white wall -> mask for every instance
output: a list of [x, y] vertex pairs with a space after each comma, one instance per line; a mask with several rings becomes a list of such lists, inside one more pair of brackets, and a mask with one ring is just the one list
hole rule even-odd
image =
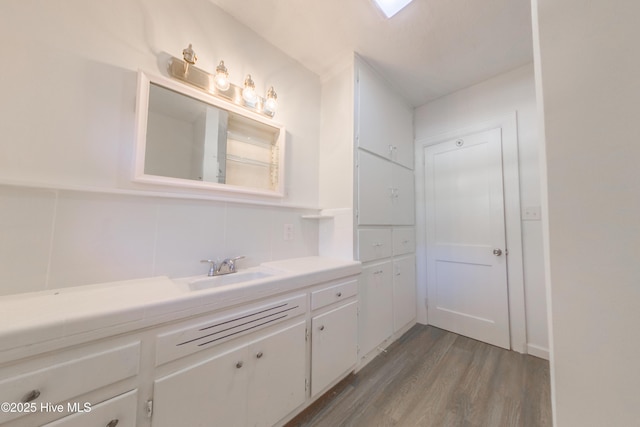
[[354, 239], [353, 213], [354, 195], [354, 151], [353, 147], [354, 123], [354, 55], [350, 55], [342, 60], [331, 73], [323, 78], [321, 96], [321, 122], [319, 160], [322, 166], [319, 171], [319, 199], [324, 214], [333, 215], [334, 219], [320, 220], [319, 250], [320, 255], [337, 257], [350, 260], [354, 257], [353, 243]]
[[533, 0], [534, 35], [539, 37], [536, 52], [537, 85], [543, 99], [543, 112], [548, 206], [547, 243], [547, 273], [550, 279], [552, 396], [556, 426], [638, 426], [638, 409], [640, 405], [640, 339], [637, 331], [640, 320], [640, 150], [638, 139], [640, 132], [640, 51], [637, 43], [640, 38], [640, 2], [621, 0], [602, 2], [583, 0]]
[[[177, 276], [203, 273], [207, 268], [198, 261], [205, 257], [249, 255], [243, 265], [254, 265], [265, 260], [317, 254], [318, 223], [299, 220], [300, 213], [317, 213], [311, 209], [318, 205], [318, 150], [320, 118], [320, 79], [206, 0], [118, 0], [107, 2], [84, 0], [8, 0], [0, 2], [0, 38], [10, 44], [11, 66], [3, 67], [0, 73], [0, 227], [0, 294], [5, 294], [162, 274]], [[226, 61], [232, 82], [240, 85], [247, 73], [251, 73], [261, 94], [272, 84], [278, 92], [279, 110], [275, 119], [286, 125], [288, 149], [284, 205], [305, 209], [242, 205], [231, 202], [170, 199], [99, 193], [152, 187], [131, 184], [134, 143], [134, 116], [137, 69], [163, 75], [165, 64], [157, 59], [167, 53], [177, 56], [192, 42], [202, 69], [213, 71], [221, 58]], [[284, 223], [294, 223], [295, 240], [282, 241]], [[27, 186], [55, 188], [83, 187], [84, 191], [27, 188]]]
[[[416, 109], [414, 119], [416, 140], [418, 144], [423, 140], [445, 133], [469, 127], [517, 112], [517, 125], [520, 177], [520, 194], [522, 207], [540, 207], [540, 178], [538, 164], [538, 146], [536, 106], [533, 64], [529, 64], [471, 87], [441, 98]], [[543, 357], [547, 357], [548, 347], [541, 222], [527, 220], [522, 222], [526, 315], [528, 352]], [[424, 270], [424, 260], [418, 259], [418, 284], [419, 318], [422, 323], [426, 322], [426, 308], [424, 302], [426, 295], [426, 278], [419, 273]], [[416, 176], [422, 176], [423, 165], [420, 156], [416, 160]], [[417, 204], [418, 218], [423, 217], [424, 206]], [[425, 200], [418, 194], [417, 201]], [[425, 253], [418, 247], [418, 253]]]

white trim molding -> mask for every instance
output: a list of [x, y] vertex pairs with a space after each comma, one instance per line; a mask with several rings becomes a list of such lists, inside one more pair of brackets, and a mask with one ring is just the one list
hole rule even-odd
[[532, 344], [528, 344], [527, 347], [527, 353], [530, 355], [541, 358], [547, 360], [549, 360], [549, 349], [541, 347], [537, 345]]
[[[517, 124], [517, 112], [511, 114], [443, 133], [416, 141], [416, 166], [415, 170], [416, 182], [417, 283], [426, 283], [426, 229], [424, 167], [423, 160], [425, 147], [470, 134], [497, 128], [501, 129], [502, 135], [505, 223], [508, 254], [507, 265], [510, 335], [511, 349], [520, 353], [528, 354], [529, 348], [527, 343], [524, 280], [522, 231], [521, 225], [520, 189]], [[424, 307], [419, 307], [419, 323], [426, 323], [426, 288], [419, 295], [418, 300], [424, 303]]]

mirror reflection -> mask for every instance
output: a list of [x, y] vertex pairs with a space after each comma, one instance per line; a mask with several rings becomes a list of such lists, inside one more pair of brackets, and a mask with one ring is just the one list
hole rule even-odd
[[149, 175], [238, 186], [261, 190], [276, 191], [279, 186], [279, 139], [280, 129], [230, 111], [225, 110], [150, 82], [144, 163], [144, 174]]

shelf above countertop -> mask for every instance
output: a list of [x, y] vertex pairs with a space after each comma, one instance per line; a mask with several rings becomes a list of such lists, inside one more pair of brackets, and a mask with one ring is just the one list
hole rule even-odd
[[47, 183], [41, 182], [21, 181], [0, 178], [0, 186], [38, 190], [47, 190], [57, 192], [74, 192], [90, 194], [98, 194], [133, 197], [172, 199], [199, 200], [226, 203], [243, 204], [247, 205], [264, 206], [289, 209], [320, 210], [319, 206], [297, 203], [292, 203], [285, 201], [271, 201], [264, 198], [257, 199], [244, 196], [233, 197], [217, 194], [205, 194], [201, 192], [182, 192], [172, 191], [168, 189], [155, 189], [123, 188], [101, 187], [85, 185]]
[[301, 218], [304, 219], [332, 219], [336, 217], [333, 215], [324, 215], [320, 214], [322, 215], [302, 215]]

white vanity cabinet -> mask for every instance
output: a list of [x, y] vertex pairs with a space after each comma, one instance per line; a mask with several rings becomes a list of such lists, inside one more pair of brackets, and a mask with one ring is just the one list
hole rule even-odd
[[89, 412], [77, 413], [44, 425], [43, 427], [136, 427], [137, 403], [137, 391], [135, 390], [113, 398], [92, 407]]
[[244, 426], [246, 422], [247, 401], [246, 397], [247, 377], [247, 369], [244, 365], [247, 354], [247, 349], [243, 347], [229, 352], [219, 354], [167, 376], [160, 378], [154, 382], [154, 390], [153, 394], [154, 410], [152, 421], [152, 427], [185, 426], [209, 425], [213, 419], [220, 425], [230, 426]]
[[[357, 300], [360, 263], [317, 257], [307, 257], [275, 262], [265, 266], [281, 272], [279, 278], [203, 291], [187, 290], [183, 283], [162, 277], [31, 296], [5, 299], [2, 303], [16, 315], [12, 324], [0, 329], [0, 402], [14, 402], [17, 410], [0, 410], [0, 424], [4, 427], [115, 427], [280, 426], [315, 400], [310, 390], [313, 375], [316, 394], [329, 388], [354, 368], [357, 360]], [[36, 319], [28, 315], [30, 307], [39, 307], [46, 312]], [[28, 404], [32, 411], [20, 410]], [[44, 405], [51, 405], [52, 410], [43, 410]], [[104, 299], [113, 303], [106, 307]]]
[[314, 397], [323, 392], [354, 367], [357, 361], [357, 302], [354, 298], [357, 294], [357, 282], [355, 280], [313, 292], [311, 296], [312, 307], [319, 314], [314, 314], [311, 321], [311, 396]]
[[4, 411], [0, 412], [0, 424], [10, 426], [44, 425], [48, 420], [68, 416], [46, 425], [57, 426], [94, 425], [105, 425], [114, 420], [118, 420], [119, 425], [135, 425], [136, 397], [121, 400], [117, 397], [126, 393], [135, 393], [135, 381], [140, 369], [140, 342], [117, 340], [88, 345], [8, 364], [0, 369], [0, 398], [0, 402], [9, 402], [23, 409]]
[[306, 325], [303, 320], [283, 328], [224, 353], [211, 355], [205, 359], [155, 381], [153, 395], [154, 409], [152, 427], [199, 426], [217, 425], [224, 426], [271, 426], [303, 403], [306, 397], [305, 384], [305, 335]]

